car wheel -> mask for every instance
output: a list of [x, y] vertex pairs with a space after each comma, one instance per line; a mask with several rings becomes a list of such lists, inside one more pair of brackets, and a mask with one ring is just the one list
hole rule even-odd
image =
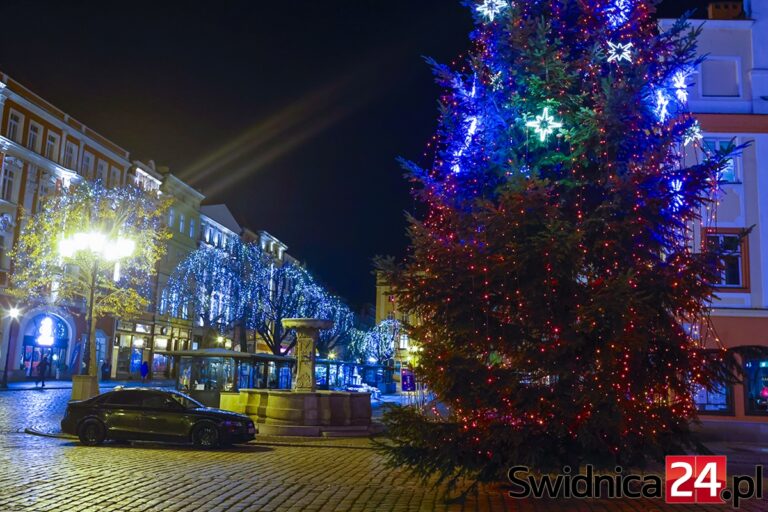
[[92, 419], [88, 419], [81, 424], [78, 430], [78, 436], [81, 443], [87, 446], [96, 446], [101, 444], [105, 441], [106, 434], [104, 426], [98, 420]]
[[202, 423], [195, 427], [192, 434], [192, 442], [196, 447], [209, 449], [218, 447], [220, 444], [220, 437], [218, 429], [213, 423]]

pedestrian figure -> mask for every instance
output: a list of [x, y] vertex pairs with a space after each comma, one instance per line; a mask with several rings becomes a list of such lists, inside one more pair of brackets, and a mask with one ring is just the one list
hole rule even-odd
[[149, 369], [147, 361], [144, 361], [141, 365], [140, 370], [142, 382], [145, 382], [149, 371]]
[[101, 372], [102, 370], [102, 380], [109, 380], [111, 372], [111, 368], [107, 360], [105, 360], [102, 365]]
[[45, 379], [47, 371], [49, 367], [49, 362], [48, 364], [47, 356], [44, 355], [39, 362], [37, 366], [38, 375], [35, 384], [37, 387], [38, 382], [42, 382], [42, 387], [45, 388]]

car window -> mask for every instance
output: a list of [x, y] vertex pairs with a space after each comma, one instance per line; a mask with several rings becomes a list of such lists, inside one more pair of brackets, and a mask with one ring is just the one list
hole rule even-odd
[[174, 392], [176, 393], [171, 393], [171, 396], [178, 402], [186, 409], [202, 408], [204, 405], [188, 396], [181, 393]]
[[118, 391], [109, 394], [106, 398], [103, 403], [110, 405], [133, 406], [137, 406], [141, 405], [143, 397], [141, 393], [133, 391]]
[[176, 409], [175, 405], [170, 396], [162, 394], [153, 393], [145, 396], [142, 402], [142, 406], [146, 408], [157, 409]]

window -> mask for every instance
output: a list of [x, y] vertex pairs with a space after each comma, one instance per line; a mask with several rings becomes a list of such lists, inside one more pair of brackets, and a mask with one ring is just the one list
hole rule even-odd
[[185, 223], [185, 217], [183, 213], [180, 213], [179, 216], [179, 231], [180, 233], [184, 233]]
[[768, 415], [768, 359], [753, 359], [745, 361], [744, 368], [745, 409], [747, 414], [752, 415]]
[[35, 123], [30, 123], [28, 135], [27, 140], [27, 147], [31, 150], [40, 153], [40, 146], [41, 134], [42, 130], [40, 126]]
[[76, 147], [73, 142], [67, 141], [65, 147], [63, 163], [64, 166], [71, 169], [75, 167], [76, 163]]
[[399, 348], [404, 350], [409, 348], [409, 338], [407, 334], [400, 334], [399, 337]]
[[108, 394], [104, 399], [104, 403], [109, 405], [124, 406], [130, 406], [135, 407], [141, 405], [144, 395], [143, 393], [135, 391], [117, 391]]
[[163, 315], [167, 312], [168, 304], [167, 291], [163, 290], [160, 295], [160, 298], [158, 312], [159, 314]]
[[13, 202], [15, 172], [10, 165], [6, 165], [2, 173], [2, 178], [0, 181], [0, 192], [2, 199], [6, 201]]
[[713, 389], [708, 391], [704, 386], [697, 386], [694, 392], [693, 399], [698, 411], [704, 414], [732, 414], [732, 405], [730, 389], [724, 385], [716, 385]]
[[121, 174], [119, 169], [115, 167], [112, 167], [111, 170], [111, 184], [110, 182], [111, 187], [119, 187], [121, 184]]
[[168, 396], [158, 393], [152, 393], [145, 396], [142, 401], [142, 407], [152, 409], [178, 409], [181, 407], [179, 403]]
[[168, 227], [172, 227], [174, 226], [175, 216], [174, 208], [172, 206], [170, 209], [169, 207], [168, 220]]
[[706, 233], [706, 242], [711, 250], [720, 251], [722, 255], [722, 265], [720, 281], [715, 285], [726, 288], [748, 288], [747, 273], [747, 268], [745, 258], [748, 253], [747, 246], [747, 237], [742, 238], [739, 233]]
[[[718, 181], [726, 183], [740, 183], [737, 171], [738, 156], [734, 156], [728, 160], [728, 162], [724, 168], [718, 173]], [[728, 151], [732, 144], [732, 139], [709, 138], [705, 138], [702, 145], [704, 151], [711, 154], [720, 151]]]
[[23, 120], [22, 116], [12, 111], [9, 116], [7, 135], [8, 139], [12, 140], [16, 142], [20, 142], [21, 127]]
[[40, 181], [38, 196], [37, 207], [39, 209], [41, 208], [42, 202], [46, 196], [48, 196], [50, 192], [50, 185], [49, 178], [45, 175], [43, 175]]
[[741, 96], [739, 74], [739, 63], [737, 59], [733, 58], [710, 58], [701, 63], [701, 88], [703, 97], [737, 97]]
[[93, 155], [88, 152], [84, 152], [82, 161], [81, 170], [81, 175], [86, 178], [91, 179], [93, 175]]
[[97, 170], [95, 178], [96, 180], [100, 180], [104, 186], [106, 186], [107, 172], [107, 164], [104, 160], [99, 160], [97, 164]]
[[194, 218], [190, 218], [189, 223], [189, 237], [194, 239], [195, 237], [195, 220]]
[[49, 132], [46, 138], [46, 142], [45, 157], [50, 160], [54, 161], [58, 161], [58, 157], [59, 139], [58, 135]]

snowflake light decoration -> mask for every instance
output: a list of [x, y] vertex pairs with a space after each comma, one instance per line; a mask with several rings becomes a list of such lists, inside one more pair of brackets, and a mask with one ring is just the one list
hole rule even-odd
[[455, 160], [451, 170], [455, 173], [461, 172], [461, 168], [458, 160], [463, 156], [464, 152], [468, 149], [473, 139], [478, 127], [478, 118], [475, 116], [471, 116], [465, 121], [468, 123], [468, 127], [464, 142], [461, 148], [454, 153]]
[[606, 8], [606, 12], [609, 24], [611, 28], [615, 29], [625, 24], [629, 19], [630, 14], [633, 7], [632, 2], [634, 0], [614, 0], [612, 4]]
[[544, 107], [542, 115], [536, 116], [535, 120], [526, 122], [526, 126], [534, 129], [534, 130], [539, 136], [541, 142], [546, 142], [547, 137], [557, 129], [563, 128], [563, 123], [554, 119], [548, 112], [548, 107]]
[[484, 0], [482, 4], [477, 7], [477, 12], [485, 17], [489, 22], [493, 22], [498, 15], [505, 9], [506, 9], [508, 5], [507, 1], [503, 0]]
[[660, 123], [664, 123], [670, 116], [669, 108], [670, 100], [669, 96], [662, 90], [660, 89], [656, 91], [655, 100], [656, 104], [654, 110], [655, 115]]
[[688, 99], [688, 88], [687, 79], [689, 75], [684, 71], [680, 70], [675, 73], [672, 78], [672, 86], [675, 91], [676, 96], [678, 100], [682, 103], [687, 103]]
[[614, 44], [614, 43], [609, 41], [608, 44], [609, 48], [608, 53], [608, 62], [620, 62], [624, 60], [631, 63], [632, 61], [631, 51], [632, 43], [630, 42], [625, 44], [619, 43]]
[[502, 83], [502, 72], [498, 71], [491, 76], [491, 88], [495, 91], [497, 91], [501, 89], [503, 84]]
[[683, 206], [684, 202], [682, 191], [683, 185], [683, 179], [674, 179], [670, 181], [670, 188], [672, 195], [672, 208], [675, 212]]
[[697, 120], [691, 127], [687, 129], [684, 135], [684, 146], [687, 146], [692, 143], [696, 144], [703, 140], [703, 135], [700, 124]]

